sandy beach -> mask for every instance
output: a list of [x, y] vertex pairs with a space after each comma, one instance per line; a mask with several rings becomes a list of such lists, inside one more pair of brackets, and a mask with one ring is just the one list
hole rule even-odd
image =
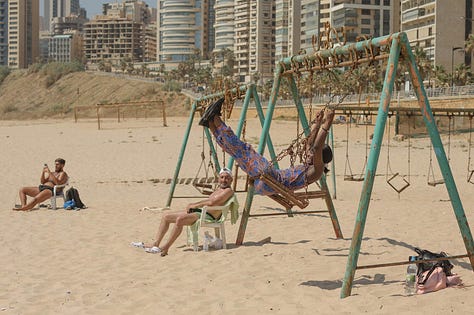
[[[166, 128], [159, 119], [128, 119], [119, 123], [112, 119], [104, 121], [99, 131], [94, 120], [82, 120], [76, 123], [70, 120], [0, 121], [0, 137], [2, 176], [0, 198], [3, 208], [0, 214], [0, 260], [3, 266], [0, 281], [0, 314], [190, 314], [353, 314], [365, 313], [388, 314], [447, 314], [467, 314], [473, 311], [474, 277], [468, 258], [453, 260], [454, 272], [460, 274], [465, 286], [461, 288], [450, 288], [426, 295], [406, 296], [404, 292], [405, 266], [357, 270], [351, 297], [339, 298], [363, 182], [344, 181], [346, 125], [334, 125], [336, 170], [337, 196], [334, 202], [344, 239], [336, 239], [328, 214], [250, 218], [243, 246], [234, 246], [239, 225], [226, 224], [228, 249], [196, 252], [187, 246], [184, 233], [166, 257], [148, 254], [130, 246], [130, 241], [152, 241], [164, 211], [143, 210], [144, 207], [164, 207], [171, 187], [160, 180], [173, 177], [188, 118], [170, 117]], [[415, 247], [457, 255], [467, 254], [445, 186], [430, 187], [427, 183], [430, 146], [428, 137], [415, 137], [410, 142], [410, 186], [400, 196], [385, 183], [387, 150], [382, 147], [358, 264], [365, 265], [407, 260]], [[18, 188], [38, 185], [43, 163], [53, 164], [56, 157], [64, 158], [71, 185], [77, 188], [87, 209], [75, 211], [41, 209], [24, 213], [9, 210], [18, 200]], [[469, 133], [455, 133], [450, 138], [450, 163], [468, 222], [474, 224], [474, 185], [466, 182]], [[195, 119], [179, 178], [195, 177], [199, 166], [202, 143], [202, 129]], [[360, 172], [365, 157], [365, 126], [351, 128], [349, 152], [353, 171]], [[272, 123], [271, 136], [278, 153], [296, 137], [296, 122], [276, 120]], [[407, 141], [392, 141], [390, 160], [392, 171], [408, 174]], [[255, 196], [251, 213], [281, 212], [283, 207], [266, 197]], [[256, 118], [248, 120], [246, 139], [256, 147], [261, 130]], [[196, 191], [191, 185], [177, 185], [175, 195], [196, 195]], [[178, 210], [194, 199], [173, 199], [172, 209]], [[324, 201], [312, 200], [308, 209], [325, 209]], [[237, 193], [242, 206], [245, 201], [246, 193]], [[262, 244], [258, 241], [271, 236], [271, 242]], [[235, 127], [238, 121], [232, 118], [228, 123]], [[332, 193], [334, 189], [332, 182], [327, 179]]]

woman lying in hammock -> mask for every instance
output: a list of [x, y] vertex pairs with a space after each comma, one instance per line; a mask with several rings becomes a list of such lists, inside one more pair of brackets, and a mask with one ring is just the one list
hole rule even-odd
[[224, 99], [222, 98], [208, 107], [198, 124], [209, 128], [216, 138], [217, 142], [222, 149], [233, 157], [237, 162], [240, 168], [250, 176], [255, 179], [254, 183], [255, 193], [262, 195], [272, 195], [276, 193], [273, 189], [257, 178], [263, 173], [270, 175], [287, 188], [292, 191], [300, 189], [320, 179], [326, 169], [325, 164], [329, 163], [332, 159], [332, 149], [324, 143], [329, 129], [331, 127], [334, 116], [334, 110], [320, 111], [311, 127], [310, 135], [307, 137], [305, 149], [307, 158], [304, 164], [294, 166], [287, 169], [276, 169], [271, 162], [254, 150], [251, 145], [240, 140], [233, 132], [221, 119], [221, 109]]

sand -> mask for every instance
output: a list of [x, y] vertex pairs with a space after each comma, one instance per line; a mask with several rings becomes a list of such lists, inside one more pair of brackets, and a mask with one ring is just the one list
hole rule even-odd
[[[3, 266], [0, 281], [0, 312], [7, 314], [190, 314], [351, 314], [364, 313], [393, 314], [397, 313], [464, 314], [472, 312], [474, 275], [467, 259], [453, 260], [455, 272], [460, 274], [465, 284], [464, 288], [449, 288], [435, 293], [408, 297], [404, 292], [405, 266], [357, 270], [351, 297], [339, 298], [363, 183], [343, 181], [346, 142], [344, 125], [335, 125], [335, 142], [337, 197], [334, 202], [344, 239], [336, 239], [328, 214], [299, 215], [294, 217], [278, 216], [249, 219], [243, 246], [234, 246], [238, 225], [226, 224], [229, 249], [194, 252], [186, 246], [185, 234], [179, 238], [167, 257], [148, 254], [129, 245], [133, 241], [152, 241], [164, 211], [141, 210], [145, 207], [164, 207], [171, 187], [159, 181], [173, 177], [188, 118], [170, 118], [165, 129], [159, 119], [138, 120], [130, 119], [120, 123], [110, 119], [102, 123], [103, 130], [97, 130], [95, 121], [44, 121], [0, 122], [0, 137], [2, 176], [0, 195], [3, 209], [0, 213], [0, 260]], [[410, 187], [399, 196], [385, 182], [386, 148], [382, 149], [358, 264], [363, 265], [407, 260], [416, 247], [458, 255], [466, 252], [445, 185], [428, 186], [429, 143], [427, 138], [418, 137], [411, 140]], [[9, 210], [18, 200], [18, 187], [37, 185], [44, 162], [52, 165], [57, 156], [66, 159], [66, 170], [88, 208], [80, 211], [52, 210], [44, 209], [23, 213]], [[451, 136], [450, 154], [452, 169], [468, 222], [473, 223], [474, 185], [466, 182], [468, 132]], [[182, 178], [195, 177], [200, 161], [202, 128], [193, 126], [180, 174]], [[365, 154], [365, 126], [352, 127], [349, 151], [353, 172], [361, 172]], [[296, 136], [295, 122], [273, 121], [272, 138], [278, 152]], [[390, 162], [392, 170], [407, 174], [407, 141], [392, 142]], [[282, 207], [266, 197], [255, 196], [251, 213], [282, 212]], [[260, 134], [256, 119], [249, 119], [246, 138], [255, 144]], [[178, 184], [175, 195], [196, 195], [195, 188]], [[194, 199], [173, 199], [172, 208], [178, 210]], [[309, 209], [325, 209], [322, 200], [312, 200]], [[261, 245], [258, 241], [270, 236], [272, 241]], [[246, 193], [238, 193], [239, 200], [244, 203]], [[329, 178], [331, 192], [335, 188]]]

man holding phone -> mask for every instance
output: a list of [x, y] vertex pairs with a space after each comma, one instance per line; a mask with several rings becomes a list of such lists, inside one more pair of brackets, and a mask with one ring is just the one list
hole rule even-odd
[[[65, 160], [61, 158], [57, 158], [55, 161], [55, 171], [51, 172], [47, 164], [44, 165], [40, 180], [41, 184], [36, 187], [22, 187], [19, 192], [19, 194], [21, 205], [16, 206], [12, 210], [21, 211], [27, 211], [33, 209], [34, 206], [46, 200], [50, 199], [53, 193], [53, 187], [56, 185], [62, 185], [66, 183], [68, 179], [68, 175], [63, 169], [65, 165]], [[27, 203], [27, 196], [34, 198]]]

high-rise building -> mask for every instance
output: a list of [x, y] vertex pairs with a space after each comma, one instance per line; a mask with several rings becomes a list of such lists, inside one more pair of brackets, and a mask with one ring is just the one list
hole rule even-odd
[[268, 0], [255, 1], [235, 0], [234, 17], [235, 22], [234, 27], [235, 36], [234, 47], [235, 64], [234, 68], [235, 72], [238, 76], [238, 81], [243, 82], [250, 82], [253, 76], [257, 74], [264, 81], [272, 79], [275, 60], [275, 40], [273, 22], [274, 8], [274, 1]]
[[[349, 42], [354, 42], [358, 36], [374, 37], [378, 37], [399, 31], [399, 7], [400, 1], [396, 0], [330, 0], [330, 22], [332, 27], [338, 28], [344, 26], [346, 30], [346, 40]], [[325, 2], [324, 0], [320, 2]]]
[[67, 17], [71, 15], [80, 15], [81, 11], [79, 0], [44, 0], [44, 27], [49, 30], [51, 23], [51, 19], [58, 17]]
[[207, 57], [214, 46], [213, 23], [213, 16], [209, 14], [213, 9], [213, 5], [214, 1], [204, 0], [189, 1], [167, 0], [158, 0], [157, 17], [157, 51], [158, 61], [173, 65], [190, 59], [199, 51], [200, 56]]
[[0, 66], [5, 66], [8, 64], [7, 60], [8, 56], [8, 1], [6, 0], [0, 0]]
[[134, 62], [139, 62], [143, 61], [143, 23], [136, 22], [123, 17], [103, 16], [96, 16], [95, 18], [84, 24], [84, 32], [83, 36], [84, 48], [84, 57], [91, 63], [97, 63], [103, 60], [108, 60], [118, 65], [123, 58], [129, 58]]
[[301, 20], [301, 0], [275, 0], [275, 58], [276, 62], [283, 58], [297, 54], [300, 49], [300, 37], [303, 24]]
[[153, 23], [146, 25], [145, 30], [144, 41], [143, 48], [144, 46], [143, 61], [148, 62], [152, 62], [156, 61], [157, 57], [156, 51], [157, 45], [157, 36], [156, 23]]
[[301, 25], [300, 44], [300, 48], [305, 50], [308, 52], [313, 50], [312, 41], [314, 36], [315, 38], [319, 38], [320, 32], [321, 22], [321, 13], [320, 0], [301, 0]]
[[148, 24], [152, 21], [151, 12], [145, 2], [140, 0], [123, 0], [122, 2], [106, 3], [102, 5], [102, 14], [107, 16], [125, 18], [136, 22]]
[[214, 27], [215, 33], [215, 46], [214, 50], [219, 51], [224, 49], [228, 49], [233, 50], [234, 42], [234, 0], [216, 0], [214, 5], [215, 19]]
[[27, 68], [30, 64], [34, 63], [39, 56], [39, 1], [35, 0], [8, 0], [8, 66], [12, 68]]
[[464, 42], [472, 32], [473, 14], [472, 0], [445, 1], [435, 0], [428, 1], [416, 0], [403, 0], [401, 3], [401, 30], [406, 33], [412, 47], [417, 46], [423, 49], [436, 66], [442, 66], [448, 71], [452, 71], [455, 67], [461, 63], [470, 64], [470, 56], [463, 51], [464, 46]]

